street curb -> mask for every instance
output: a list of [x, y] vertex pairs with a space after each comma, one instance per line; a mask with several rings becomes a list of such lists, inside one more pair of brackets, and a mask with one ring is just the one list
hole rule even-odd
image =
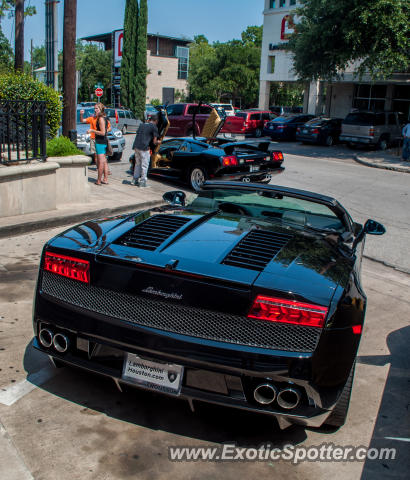
[[408, 169], [401, 167], [397, 167], [382, 165], [376, 164], [369, 162], [366, 161], [362, 159], [356, 154], [354, 154], [353, 157], [356, 162], [363, 165], [375, 168], [383, 169], [387, 170], [400, 172], [403, 173], [410, 173], [410, 169]]
[[90, 220], [95, 218], [108, 217], [116, 214], [134, 210], [135, 211], [162, 205], [164, 201], [150, 201], [141, 203], [124, 205], [116, 207], [100, 209], [61, 216], [52, 217], [37, 221], [30, 221], [17, 224], [0, 227], [0, 238], [10, 237], [61, 226], [78, 223], [86, 220]]

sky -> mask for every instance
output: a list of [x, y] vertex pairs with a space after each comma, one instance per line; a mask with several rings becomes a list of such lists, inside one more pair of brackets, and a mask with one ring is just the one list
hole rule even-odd
[[[148, 0], [148, 33], [158, 34], [176, 37], [192, 38], [196, 35], [201, 34], [205, 35], [211, 43], [217, 41], [223, 42], [240, 37], [241, 32], [251, 25], [262, 25], [264, 0]], [[125, 0], [77, 0], [77, 38], [109, 32], [123, 28]], [[25, 39], [25, 60], [30, 61], [30, 44], [32, 39], [35, 47], [43, 45], [45, 38], [45, 0], [25, 0], [25, 6], [35, 6], [38, 14], [26, 18], [24, 35]], [[3, 18], [1, 26], [4, 34], [14, 48], [14, 19]], [[58, 6], [59, 50], [62, 49], [63, 20], [64, 0], [60, 0]]]

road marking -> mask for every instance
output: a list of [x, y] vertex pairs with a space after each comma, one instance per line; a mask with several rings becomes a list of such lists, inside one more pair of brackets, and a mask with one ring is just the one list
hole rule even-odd
[[406, 442], [410, 442], [410, 438], [406, 438], [392, 437], [384, 437], [385, 439], [401, 441]]
[[46, 382], [58, 373], [56, 369], [52, 367], [46, 367], [35, 373], [31, 374], [24, 380], [20, 382], [12, 384], [0, 390], [0, 403], [7, 406], [10, 406], [29, 393], [40, 385]]

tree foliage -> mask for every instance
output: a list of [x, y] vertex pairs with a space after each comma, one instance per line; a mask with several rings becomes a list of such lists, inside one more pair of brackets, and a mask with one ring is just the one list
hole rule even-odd
[[147, 34], [148, 12], [147, 0], [140, 0], [140, 5], [138, 18], [137, 41], [137, 46], [135, 62], [135, 67], [136, 75], [134, 80], [135, 86], [135, 98], [133, 99], [133, 103], [131, 107], [137, 118], [143, 119], [144, 117], [146, 100], [146, 88], [147, 66]]
[[337, 77], [354, 62], [356, 74], [361, 78], [366, 72], [373, 78], [388, 77], [394, 72], [402, 72], [408, 70], [410, 49], [409, 34], [410, 2], [406, 0], [304, 0], [304, 5], [295, 12], [302, 18], [297, 27], [297, 31], [290, 39], [288, 47], [295, 55], [294, 68], [300, 78], [308, 80], [321, 78], [326, 79]]
[[32, 51], [32, 59], [33, 69], [38, 69], [38, 68], [46, 66], [46, 55], [45, 46], [43, 45], [39, 47], [34, 47]]
[[261, 49], [262, 27], [250, 26], [241, 34], [241, 40], [234, 40], [224, 43], [217, 42], [211, 45], [203, 35], [194, 36], [194, 41], [190, 46], [190, 66], [188, 79], [191, 97], [196, 101], [220, 102], [221, 98], [230, 99], [234, 102], [238, 99], [246, 106], [257, 104], [259, 85], [259, 72]]
[[124, 27], [123, 48], [121, 66], [121, 101], [123, 105], [132, 109], [133, 99], [135, 95], [134, 91], [135, 73], [135, 60], [137, 53], [137, 40], [138, 18], [139, 9], [137, 0], [127, 0], [126, 3], [124, 18]]
[[76, 67], [81, 76], [81, 84], [78, 93], [78, 102], [89, 101], [94, 93], [96, 84], [101, 83], [104, 87], [104, 93], [101, 99], [102, 103], [108, 103], [107, 91], [111, 86], [111, 74], [112, 52], [99, 49], [95, 44], [84, 44], [79, 41], [76, 46]]
[[56, 136], [61, 120], [62, 106], [57, 92], [53, 89], [38, 81], [33, 79], [31, 76], [17, 72], [0, 75], [0, 99], [5, 100], [33, 100], [46, 101], [47, 114], [46, 117], [46, 122], [49, 127], [49, 132], [51, 137]]
[[0, 26], [0, 74], [8, 72], [13, 66], [13, 52], [9, 42], [3, 33]]

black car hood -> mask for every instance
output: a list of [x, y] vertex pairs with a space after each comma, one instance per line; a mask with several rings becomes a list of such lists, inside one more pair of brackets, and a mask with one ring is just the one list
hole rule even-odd
[[[182, 227], [153, 250], [135, 247], [123, 240], [128, 233], [140, 225], [153, 214], [148, 211], [128, 216], [123, 215], [112, 218], [90, 221], [64, 232], [49, 242], [51, 248], [71, 249], [94, 254], [99, 261], [119, 261], [133, 264], [137, 267], [144, 265], [160, 269], [167, 269], [171, 268], [177, 272], [201, 276], [235, 283], [251, 288], [272, 289], [303, 296], [324, 305], [328, 305], [338, 285], [345, 282], [350, 272], [350, 266], [339, 252], [322, 238], [303, 234], [299, 231], [278, 226], [271, 222], [222, 213], [206, 214], [184, 211], [164, 213], [187, 221]], [[290, 238], [286, 242], [266, 265], [258, 270], [225, 263], [227, 257], [244, 237], [255, 231], [278, 235], [284, 235]]]

